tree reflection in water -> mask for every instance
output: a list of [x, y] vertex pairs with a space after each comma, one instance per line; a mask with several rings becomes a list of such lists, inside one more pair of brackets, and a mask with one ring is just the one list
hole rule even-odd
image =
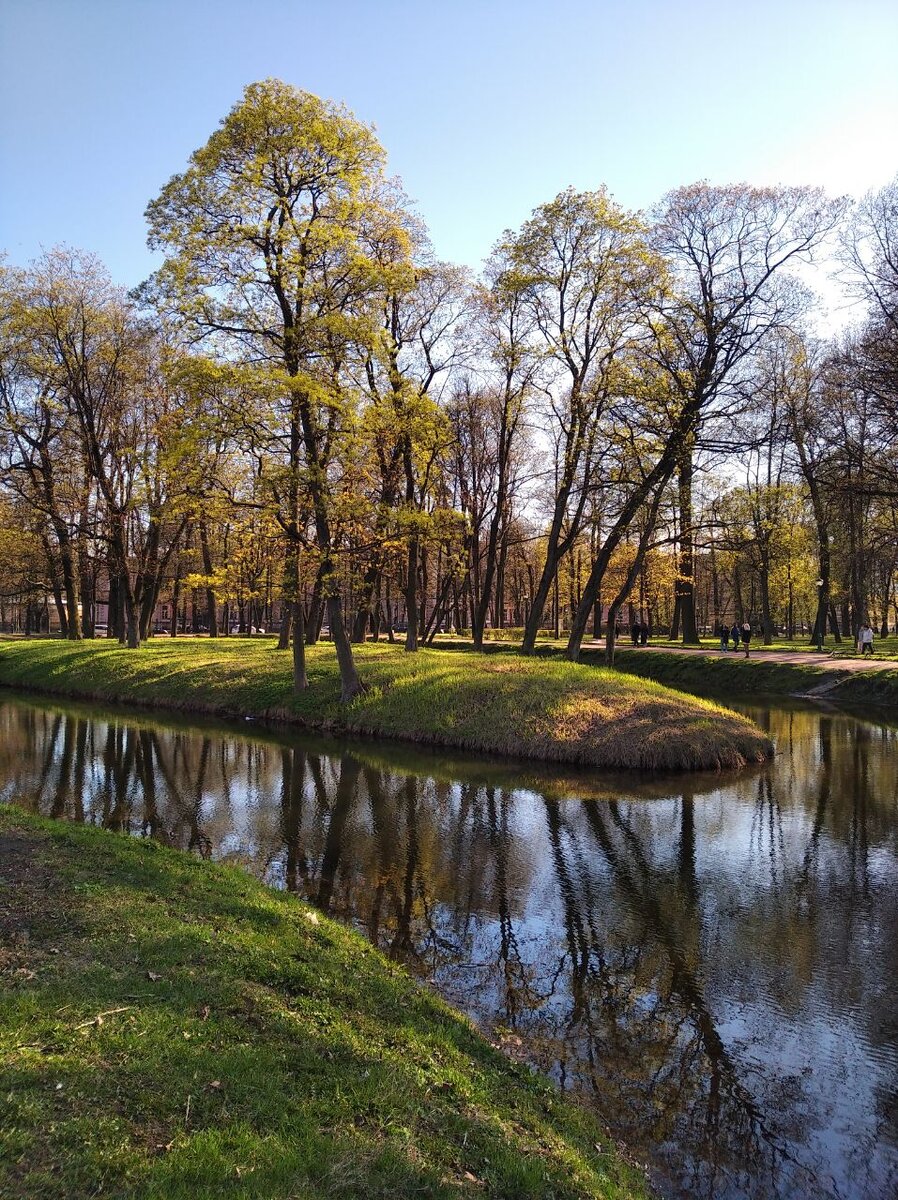
[[373, 942], [423, 975], [516, 1053], [594, 1103], [606, 1124], [648, 1160], [663, 1193], [715, 1197], [826, 1196], [886, 1197], [898, 1194], [898, 1022], [893, 991], [898, 972], [898, 736], [887, 724], [790, 706], [757, 712], [780, 748], [773, 766], [738, 777], [636, 784], [584, 775], [579, 781], [477, 762], [264, 733], [248, 738], [218, 727], [201, 728], [11, 699], [0, 705], [0, 795], [52, 815], [100, 824], [242, 864], [363, 930]]

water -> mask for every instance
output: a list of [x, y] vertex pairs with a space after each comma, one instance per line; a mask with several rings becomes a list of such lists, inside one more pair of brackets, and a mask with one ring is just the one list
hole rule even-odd
[[238, 727], [182, 723], [7, 695], [0, 703], [0, 796], [41, 812], [147, 835], [208, 857], [236, 862], [352, 923], [466, 1011], [510, 1053], [541, 1068], [596, 1109], [605, 1126], [644, 1162], [662, 1196], [715, 1198], [826, 1197], [894, 1198], [898, 1190], [898, 730], [882, 720], [794, 706], [742, 708], [772, 735], [779, 751], [773, 765], [738, 775], [644, 780], [414, 752], [382, 743], [344, 743]]

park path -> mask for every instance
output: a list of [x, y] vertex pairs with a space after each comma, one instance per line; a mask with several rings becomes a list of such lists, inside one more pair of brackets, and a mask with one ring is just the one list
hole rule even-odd
[[[859, 656], [852, 658], [831, 658], [827, 652], [822, 654], [812, 651], [796, 651], [774, 650], [752, 647], [750, 654], [750, 660], [778, 662], [820, 667], [833, 671], [857, 672], [898, 669], [898, 660], [885, 660], [867, 657], [863, 659]], [[700, 654], [710, 657], [744, 657], [744, 651], [724, 651], [707, 646], [693, 647], [649, 645], [634, 647], [622, 638], [616, 645], [617, 650], [637, 651], [641, 653], [662, 653], [684, 655]], [[595, 649], [604, 649], [604, 639], [596, 639], [582, 644]]]

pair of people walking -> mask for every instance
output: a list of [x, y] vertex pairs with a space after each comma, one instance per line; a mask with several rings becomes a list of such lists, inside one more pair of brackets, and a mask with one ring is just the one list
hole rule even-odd
[[874, 637], [874, 633], [872, 628], [867, 622], [860, 630], [858, 636], [858, 647], [862, 655], [869, 653], [872, 657], [874, 653], [873, 645]]
[[633, 646], [646, 645], [648, 640], [649, 632], [649, 626], [638, 621], [634, 621], [631, 626], [631, 638]]
[[746, 622], [740, 627], [735, 621], [731, 629], [723, 622], [720, 627], [720, 647], [722, 651], [727, 651], [731, 640], [734, 653], [738, 651], [741, 643], [744, 649], [745, 657], [749, 657], [749, 650], [752, 633], [750, 623]]

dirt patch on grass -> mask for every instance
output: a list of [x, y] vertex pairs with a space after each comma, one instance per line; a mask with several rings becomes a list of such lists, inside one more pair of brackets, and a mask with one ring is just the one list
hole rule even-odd
[[32, 930], [36, 923], [42, 928], [45, 924], [48, 910], [53, 906], [53, 896], [58, 890], [58, 882], [53, 872], [43, 860], [47, 840], [32, 833], [14, 829], [0, 832], [0, 973], [4, 973], [11, 967], [20, 968], [30, 952], [34, 952], [32, 945]]
[[52, 964], [54, 971], [70, 965], [73, 942], [83, 931], [72, 907], [70, 890], [57, 869], [52, 840], [44, 834], [12, 825], [0, 830], [0, 987], [27, 983], [39, 972]]

